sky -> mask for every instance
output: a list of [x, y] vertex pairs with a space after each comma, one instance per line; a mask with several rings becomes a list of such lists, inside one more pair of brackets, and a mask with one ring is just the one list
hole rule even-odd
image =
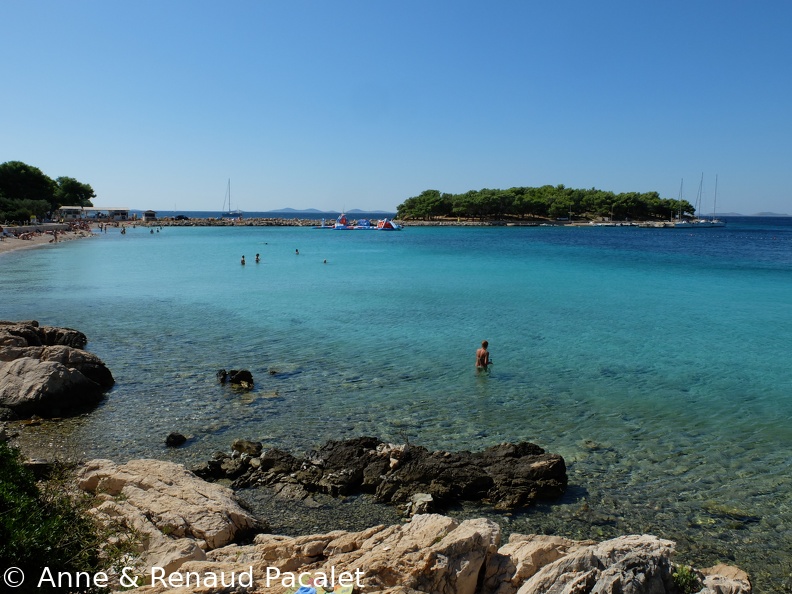
[[0, 162], [23, 161], [53, 178], [67, 175], [94, 187], [94, 205], [161, 210], [220, 211], [231, 179], [232, 208], [247, 211], [295, 209], [394, 211], [401, 202], [428, 189], [460, 194], [472, 189], [551, 185], [625, 192], [656, 192], [677, 199], [683, 179], [683, 197], [693, 203], [703, 174], [703, 210], [711, 212], [717, 174], [717, 211], [750, 214], [766, 211], [792, 214], [792, 187], [789, 182], [792, 107], [792, 2], [728, 0], [533, 1], [403, 0], [328, 1], [80, 0], [0, 0]]

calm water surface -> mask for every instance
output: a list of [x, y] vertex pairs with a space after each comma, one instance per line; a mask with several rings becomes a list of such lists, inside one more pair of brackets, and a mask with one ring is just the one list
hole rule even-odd
[[[760, 591], [792, 592], [792, 370], [792, 227], [789, 219], [734, 219], [726, 228], [691, 231], [620, 228], [409, 228], [400, 233], [324, 231], [270, 227], [130, 229], [125, 236], [115, 230], [96, 238], [0, 256], [0, 317], [81, 328], [90, 338], [89, 346], [112, 370], [118, 383], [98, 410], [77, 419], [27, 430], [26, 438], [55, 442], [66, 437], [74, 454], [123, 460], [145, 456], [193, 464], [242, 437], [303, 452], [328, 440], [369, 434], [397, 442], [405, 438], [431, 448], [478, 449], [504, 441], [530, 440], [567, 458], [571, 489], [562, 503], [496, 519], [508, 530], [600, 538], [628, 532], [650, 532], [677, 540], [682, 558], [698, 563], [730, 562], [750, 570]], [[216, 384], [216, 369], [249, 368], [257, 381], [255, 391], [243, 395]], [[488, 339], [494, 365], [490, 375], [476, 376], [473, 353], [482, 339]], [[192, 436], [186, 447], [170, 451], [161, 444], [171, 430]], [[458, 512], [481, 516], [487, 510], [473, 509]]]

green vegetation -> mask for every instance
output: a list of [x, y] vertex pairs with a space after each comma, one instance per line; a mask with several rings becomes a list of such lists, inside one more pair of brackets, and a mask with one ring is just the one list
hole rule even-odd
[[[89, 495], [71, 494], [65, 475], [39, 484], [32, 475], [20, 462], [17, 451], [0, 441], [0, 568], [18, 567], [26, 576], [25, 583], [15, 592], [39, 592], [35, 584], [46, 566], [54, 576], [59, 572], [86, 572], [92, 575], [117, 565], [129, 547], [122, 546], [128, 542], [116, 528], [115, 533], [99, 525], [86, 511], [90, 505]], [[43, 588], [53, 592], [67, 592], [69, 588]], [[105, 546], [108, 541], [114, 543], [113, 549]]]
[[92, 206], [91, 199], [96, 196], [90, 185], [82, 183], [71, 177], [59, 177], [53, 180], [37, 168], [18, 161], [11, 161], [0, 164], [0, 221], [11, 221], [26, 222], [33, 216], [42, 219], [50, 215], [61, 206]]
[[702, 585], [698, 577], [691, 566], [679, 565], [672, 574], [672, 578], [677, 588], [684, 594], [692, 594], [700, 591]]
[[584, 218], [607, 217], [616, 220], [667, 220], [681, 211], [684, 216], [691, 216], [696, 212], [691, 204], [684, 200], [661, 198], [657, 192], [640, 193], [634, 192], [618, 194], [593, 188], [588, 190], [567, 188], [562, 185], [554, 186], [547, 185], [540, 187], [517, 187], [504, 190], [494, 189], [471, 190], [463, 194], [452, 194], [442, 193], [437, 190], [426, 190], [417, 196], [409, 198], [397, 207], [397, 218], [404, 220], [414, 219], [429, 220], [446, 217], [485, 220], [539, 218]]

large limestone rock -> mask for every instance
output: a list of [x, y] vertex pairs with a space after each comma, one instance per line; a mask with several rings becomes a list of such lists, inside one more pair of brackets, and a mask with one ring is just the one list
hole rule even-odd
[[37, 321], [25, 322], [0, 322], [0, 408], [11, 409], [17, 416], [24, 417], [35, 415], [46, 417], [63, 416], [93, 406], [101, 400], [105, 391], [114, 385], [114, 380], [110, 371], [98, 357], [83, 350], [87, 340], [83, 333], [67, 328], [39, 327]]
[[102, 520], [119, 522], [140, 536], [140, 563], [143, 568], [155, 566], [164, 568], [167, 573], [175, 571], [187, 560], [206, 559], [205, 551], [226, 545], [245, 534], [260, 528], [260, 523], [239, 505], [230, 489], [203, 481], [178, 464], [154, 460], [134, 460], [122, 465], [106, 460], [91, 460], [78, 471], [78, 487], [95, 495], [99, 503], [92, 511]]
[[75, 369], [71, 369], [59, 363], [28, 358], [22, 358], [8, 362], [0, 362], [0, 405], [14, 411], [19, 417], [28, 417], [36, 414], [43, 417], [52, 417], [63, 416], [77, 409], [81, 409], [97, 403], [102, 399], [103, 393], [101, 386], [87, 378]]
[[[187, 562], [178, 570], [179, 577], [184, 580], [191, 576], [194, 581], [188, 588], [174, 588], [162, 582], [135, 590], [147, 594], [173, 593], [216, 594], [228, 592], [228, 588], [210, 585], [198, 578], [214, 575], [227, 577], [252, 571], [252, 583], [231, 591], [280, 594], [294, 590], [290, 581], [303, 572], [308, 579], [320, 579], [347, 572], [357, 581], [354, 593], [374, 594], [679, 594], [671, 578], [673, 543], [648, 535], [627, 536], [600, 543], [572, 541], [564, 538], [532, 535], [512, 535], [509, 543], [499, 548], [500, 532], [498, 525], [483, 519], [460, 521], [440, 515], [418, 515], [405, 525], [379, 526], [359, 532], [336, 531], [321, 535], [294, 537], [259, 534], [252, 545], [223, 547], [207, 553], [206, 559]], [[746, 575], [733, 568], [722, 566], [715, 568], [701, 589], [702, 594], [750, 594], [751, 588]]]

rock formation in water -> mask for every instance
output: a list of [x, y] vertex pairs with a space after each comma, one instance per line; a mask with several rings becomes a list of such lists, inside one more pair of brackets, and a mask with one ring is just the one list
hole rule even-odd
[[110, 371], [98, 357], [84, 350], [88, 340], [83, 333], [73, 329], [41, 326], [36, 321], [16, 322], [0, 321], [0, 409], [10, 409], [14, 416], [23, 418], [35, 415], [46, 417], [64, 416], [78, 412], [96, 404], [103, 398], [104, 392], [114, 385], [114, 379]]
[[233, 386], [241, 388], [246, 390], [250, 390], [254, 387], [254, 383], [252, 373], [248, 370], [233, 370], [227, 371], [224, 369], [216, 371], [216, 377], [221, 384], [228, 382]]
[[282, 450], [270, 449], [258, 455], [244, 455], [237, 450], [231, 455], [218, 455], [212, 460], [194, 469], [195, 473], [209, 480], [224, 478], [233, 480], [233, 488], [265, 486], [296, 495], [318, 492], [334, 495], [346, 495], [363, 492], [374, 493], [377, 501], [395, 504], [409, 503], [417, 494], [427, 494], [439, 507], [462, 500], [486, 502], [498, 509], [510, 509], [526, 506], [538, 499], [554, 499], [562, 495], [567, 485], [566, 467], [562, 456], [547, 453], [540, 447], [530, 443], [504, 444], [488, 448], [481, 452], [466, 452], [430, 451], [421, 446], [387, 444], [374, 437], [361, 437], [342, 441], [330, 441], [304, 458], [297, 458]]

